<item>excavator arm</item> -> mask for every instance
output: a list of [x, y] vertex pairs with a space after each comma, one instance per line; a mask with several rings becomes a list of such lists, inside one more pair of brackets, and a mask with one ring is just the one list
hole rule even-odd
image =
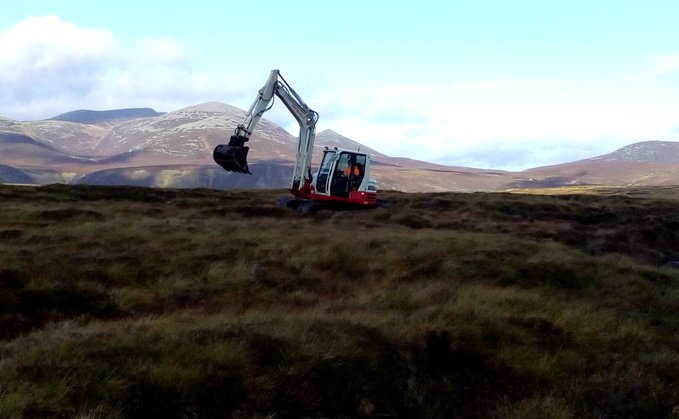
[[228, 145], [218, 145], [215, 149], [213, 155], [215, 162], [228, 171], [251, 174], [247, 164], [247, 155], [249, 148], [244, 145], [249, 139], [262, 115], [272, 107], [275, 95], [279, 98], [297, 121], [300, 128], [295, 163], [292, 180], [291, 191], [295, 196], [305, 196], [311, 193], [311, 163], [312, 153], [315, 137], [315, 129], [319, 114], [309, 108], [296, 92], [289, 85], [280, 74], [279, 70], [272, 70], [269, 78], [264, 86], [259, 90], [258, 95], [242, 122], [236, 128], [234, 134], [231, 138]]

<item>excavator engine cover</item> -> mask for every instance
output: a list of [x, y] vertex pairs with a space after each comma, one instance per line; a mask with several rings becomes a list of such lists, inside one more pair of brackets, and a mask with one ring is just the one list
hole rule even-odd
[[250, 148], [243, 145], [249, 139], [235, 135], [231, 137], [228, 145], [220, 144], [214, 149], [213, 156], [214, 161], [227, 171], [251, 174], [247, 162], [247, 155]]

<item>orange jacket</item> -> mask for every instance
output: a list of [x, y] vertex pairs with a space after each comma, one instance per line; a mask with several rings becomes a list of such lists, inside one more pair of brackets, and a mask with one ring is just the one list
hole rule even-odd
[[[351, 175], [352, 169], [351, 167], [347, 167], [344, 171], [344, 175], [347, 176]], [[355, 175], [359, 175], [360, 173], [358, 167], [354, 166], [353, 169], [353, 174]]]

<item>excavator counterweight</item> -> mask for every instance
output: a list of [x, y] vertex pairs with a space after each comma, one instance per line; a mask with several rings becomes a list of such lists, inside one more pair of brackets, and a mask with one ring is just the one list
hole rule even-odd
[[232, 172], [251, 174], [247, 162], [247, 155], [250, 147], [244, 146], [244, 142], [249, 140], [246, 138], [234, 135], [231, 137], [228, 145], [219, 145], [214, 149], [213, 156], [214, 161], [226, 170]]

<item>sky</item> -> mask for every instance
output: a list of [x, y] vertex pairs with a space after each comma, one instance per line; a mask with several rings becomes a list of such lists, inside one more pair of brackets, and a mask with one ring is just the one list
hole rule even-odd
[[[155, 1], [0, 0], [0, 116], [20, 120], [39, 120], [73, 110], [150, 107], [163, 113], [215, 100], [247, 110], [272, 69], [277, 69], [309, 106], [321, 115], [316, 130], [330, 129], [388, 155], [466, 167], [517, 170], [569, 162], [601, 155], [635, 142], [652, 140], [679, 141], [679, 0], [278, 0], [232, 0], [184, 2]], [[264, 116], [296, 135], [298, 125], [280, 102]]]

